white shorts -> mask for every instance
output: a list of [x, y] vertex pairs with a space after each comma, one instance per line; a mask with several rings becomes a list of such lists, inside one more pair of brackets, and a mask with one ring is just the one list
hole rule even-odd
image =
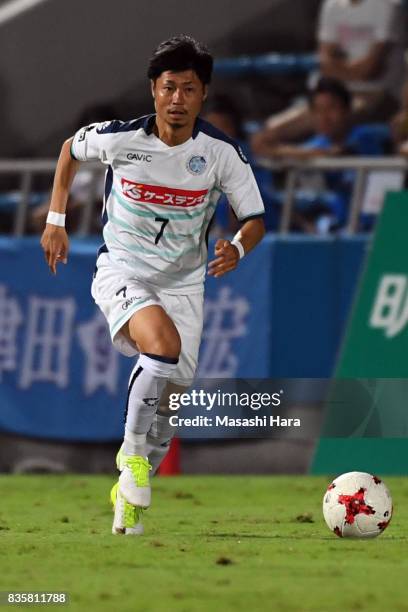
[[203, 292], [187, 295], [178, 295], [169, 294], [131, 277], [128, 272], [112, 265], [107, 254], [103, 254], [98, 257], [97, 272], [91, 285], [91, 294], [107, 320], [113, 345], [123, 354], [130, 357], [139, 354], [134, 345], [130, 343], [121, 331], [123, 326], [135, 312], [147, 306], [154, 305], [160, 305], [173, 321], [179, 333], [181, 340], [181, 352], [177, 367], [173, 373], [170, 380], [177, 384], [187, 386], [191, 385], [196, 370], [203, 323], [203, 306], [204, 296]]

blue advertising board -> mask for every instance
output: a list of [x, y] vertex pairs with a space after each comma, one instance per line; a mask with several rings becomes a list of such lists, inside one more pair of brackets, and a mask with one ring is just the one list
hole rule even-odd
[[[121, 439], [123, 432], [123, 418], [128, 380], [135, 361], [119, 354], [112, 346], [106, 322], [89, 294], [98, 243], [72, 239], [68, 265], [59, 267], [57, 276], [50, 275], [37, 238], [14, 239], [3, 236], [0, 240], [0, 430], [36, 437], [83, 441], [103, 441]], [[268, 237], [240, 263], [239, 269], [220, 279], [208, 278], [206, 284], [205, 317], [198, 372], [200, 379], [213, 378], [322, 377], [330, 375], [365, 247], [365, 239], [350, 240], [348, 244], [338, 240], [313, 241], [309, 239], [281, 240]]]

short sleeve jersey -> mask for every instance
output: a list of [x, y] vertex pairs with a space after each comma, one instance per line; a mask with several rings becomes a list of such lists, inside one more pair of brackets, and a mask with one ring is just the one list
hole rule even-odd
[[263, 215], [264, 207], [253, 173], [240, 147], [232, 140], [203, 120], [197, 118], [191, 139], [179, 145], [169, 147], [154, 134], [155, 114], [128, 122], [112, 121], [88, 126], [81, 129], [74, 136], [71, 148], [72, 157], [81, 161], [101, 161], [107, 166], [103, 214], [105, 244], [103, 248], [115, 265], [126, 268], [134, 278], [147, 282], [169, 293], [192, 293], [202, 291], [207, 257], [207, 238], [210, 224], [221, 192], [225, 193], [239, 221]]

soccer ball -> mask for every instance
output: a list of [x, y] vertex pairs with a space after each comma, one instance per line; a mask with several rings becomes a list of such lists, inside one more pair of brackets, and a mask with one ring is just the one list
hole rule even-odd
[[374, 538], [384, 531], [389, 524], [392, 516], [392, 499], [389, 491], [385, 484], [377, 477], [363, 472], [349, 472], [338, 477], [330, 484], [323, 498], [323, 515], [328, 526], [338, 537], [365, 538]]

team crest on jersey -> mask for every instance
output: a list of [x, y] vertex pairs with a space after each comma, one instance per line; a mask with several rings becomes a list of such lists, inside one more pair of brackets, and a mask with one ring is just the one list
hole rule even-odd
[[189, 172], [195, 175], [198, 175], [203, 173], [206, 167], [207, 163], [204, 157], [202, 156], [197, 155], [190, 158], [187, 164], [187, 168]]

